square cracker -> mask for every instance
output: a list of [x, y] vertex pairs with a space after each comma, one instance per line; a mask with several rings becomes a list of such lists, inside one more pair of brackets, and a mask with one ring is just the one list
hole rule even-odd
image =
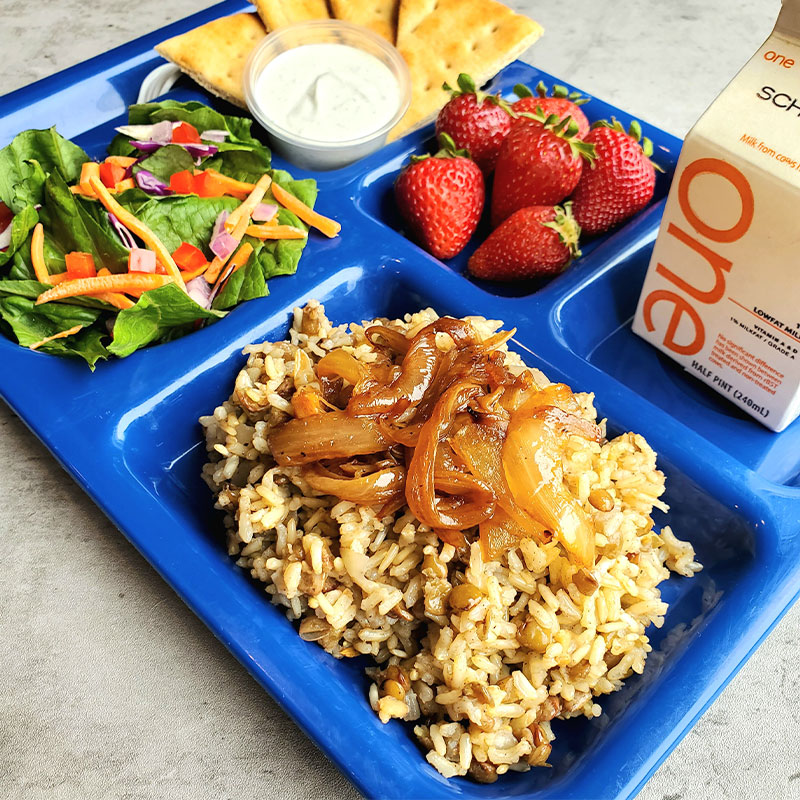
[[426, 120], [443, 106], [449, 97], [441, 88], [444, 81], [455, 87], [458, 74], [464, 71], [472, 76], [477, 86], [481, 86], [521, 54], [541, 36], [543, 29], [537, 22], [516, 13], [495, 0], [400, 0], [398, 21], [397, 46], [408, 64], [411, 74], [413, 92], [411, 105], [405, 116], [390, 133], [388, 139], [394, 139]]
[[294, 23], [318, 19], [329, 19], [330, 15], [326, 0], [253, 0], [259, 15], [269, 31]]
[[258, 15], [254, 13], [240, 13], [212, 21], [200, 27], [162, 42], [155, 48], [160, 55], [177, 65], [180, 69], [208, 91], [240, 107], [246, 108], [243, 86], [244, 68], [248, 57], [254, 48], [267, 32]]
[[396, 30], [398, 11], [401, 0], [330, 0], [331, 10], [335, 18], [348, 21], [366, 27], [394, 44], [396, 39]]

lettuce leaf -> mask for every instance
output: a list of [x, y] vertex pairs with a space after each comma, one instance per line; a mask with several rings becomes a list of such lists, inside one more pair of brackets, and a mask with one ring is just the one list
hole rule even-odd
[[[163, 101], [130, 106], [128, 120], [129, 124], [153, 124], [164, 120], [175, 121], [185, 121], [191, 124], [201, 133], [207, 130], [220, 130], [227, 131], [229, 135], [224, 142], [214, 142], [219, 154], [231, 152], [251, 152], [255, 154], [258, 162], [262, 167], [258, 173], [257, 178], [271, 166], [271, 151], [251, 135], [250, 129], [252, 121], [245, 117], [224, 115], [204, 104], [195, 101], [183, 102], [172, 100]], [[130, 137], [118, 133], [109, 146], [108, 151], [110, 155], [129, 156], [137, 152], [130, 144]], [[213, 164], [207, 164], [232, 177], [236, 177]], [[200, 165], [203, 169], [208, 159]]]
[[194, 170], [194, 160], [185, 149], [177, 145], [168, 145], [160, 148], [139, 163], [134, 165], [132, 170], [134, 174], [143, 169], [148, 171], [164, 182], [168, 184], [171, 176], [175, 173], [185, 170]]
[[120, 312], [115, 321], [113, 332], [113, 340], [107, 349], [110, 353], [122, 357], [126, 356], [138, 349], [159, 339], [172, 338], [175, 329], [190, 326], [198, 319], [215, 320], [224, 316], [224, 312], [209, 310], [199, 305], [174, 284], [168, 284], [162, 287], [145, 293], [133, 307]]
[[15, 214], [21, 211], [28, 205], [36, 205], [42, 203], [42, 193], [45, 175], [57, 171], [68, 183], [76, 180], [80, 173], [81, 165], [89, 159], [86, 153], [78, 146], [59, 135], [54, 128], [43, 130], [27, 130], [17, 135], [12, 142], [0, 151], [0, 198]]
[[158, 236], [170, 252], [176, 250], [182, 242], [187, 242], [201, 249], [209, 258], [213, 257], [208, 247], [213, 227], [220, 212], [224, 210], [231, 211], [241, 202], [235, 198], [227, 197], [202, 198], [195, 195], [178, 195], [159, 197], [148, 196], [146, 202], [140, 202], [140, 198], [137, 194], [130, 197], [125, 193], [120, 199], [121, 203], [133, 213]]
[[270, 170], [270, 159], [269, 152], [264, 148], [266, 153], [256, 150], [222, 150], [215, 155], [207, 158], [202, 162], [202, 169], [210, 168], [236, 180], [254, 183], [266, 172]]
[[172, 100], [133, 105], [129, 107], [128, 124], [153, 124], [164, 120], [189, 122], [201, 133], [206, 130], [227, 130], [230, 135], [226, 141], [244, 144], [256, 144], [260, 146], [260, 142], [253, 138], [250, 132], [252, 122], [249, 118], [223, 115], [205, 104], [195, 101], [183, 102]]
[[72, 251], [91, 253], [97, 265], [103, 265], [113, 272], [125, 272], [127, 268], [128, 252], [109, 222], [106, 211], [98, 202], [82, 198], [72, 193], [58, 171], [50, 174], [45, 182], [43, 204], [39, 214], [45, 229], [46, 257], [52, 272], [65, 268], [64, 255]]
[[41, 345], [40, 351], [54, 354], [83, 358], [93, 370], [97, 360], [108, 358], [108, 352], [101, 341], [105, 335], [102, 329], [92, 326], [101, 314], [100, 310], [71, 305], [52, 303], [36, 306], [34, 300], [16, 295], [0, 296], [0, 316], [11, 330], [21, 346], [27, 347], [43, 339], [78, 325], [83, 325], [85, 329], [76, 334]]
[[[251, 244], [255, 250], [246, 265], [233, 274], [213, 302], [213, 309], [227, 309], [247, 300], [268, 295], [266, 281], [273, 276], [294, 274], [307, 240], [259, 240], [245, 235], [243, 241]], [[273, 181], [296, 196], [303, 202], [313, 208], [317, 194], [316, 182], [311, 179], [293, 180], [288, 172], [275, 169], [272, 173]], [[278, 214], [278, 224], [292, 225], [307, 230], [307, 226], [292, 213], [280, 207]], [[264, 202], [274, 202], [273, 194], [268, 191]]]

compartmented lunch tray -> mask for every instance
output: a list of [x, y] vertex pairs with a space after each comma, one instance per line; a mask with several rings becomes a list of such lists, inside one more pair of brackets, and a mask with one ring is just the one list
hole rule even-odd
[[[365, 795], [378, 798], [631, 798], [746, 660], [800, 592], [800, 420], [779, 435], [769, 431], [632, 334], [630, 325], [681, 141], [645, 123], [643, 132], [655, 142], [655, 160], [664, 168], [652, 206], [624, 226], [586, 245], [583, 257], [550, 283], [494, 284], [469, 280], [463, 272], [470, 249], [451, 262], [441, 263], [404, 237], [393, 205], [392, 183], [402, 163], [431, 144], [431, 125], [342, 170], [314, 174], [273, 159], [298, 177], [315, 177], [320, 187], [318, 209], [343, 223], [339, 239], [310, 238], [296, 275], [270, 280], [270, 296], [242, 304], [221, 321], [181, 339], [98, 365], [94, 375], [83, 364], [27, 350], [0, 338], [0, 394], [182, 598]], [[516, 340], [527, 363], [580, 391], [592, 391], [613, 435], [627, 429], [642, 433], [658, 452], [671, 512], [656, 519], [692, 542], [705, 569], [690, 581], [675, 575], [660, 588], [670, 606], [663, 629], [648, 628], [653, 648], [643, 675], [630, 677], [622, 691], [600, 699], [604, 714], [599, 719], [556, 722], [551, 768], [508, 774], [489, 786], [443, 777], [427, 764], [407, 725], [395, 720], [383, 726], [369, 707], [362, 661], [336, 661], [319, 647], [302, 641], [277, 607], [226, 554], [220, 518], [200, 474], [205, 452], [197, 419], [227, 398], [247, 343], [286, 336], [293, 306], [320, 299], [334, 323], [402, 314], [429, 305], [442, 314], [496, 317], [517, 328]], [[100, 156], [147, 73], [161, 62], [152, 45], [219, 16], [250, 7], [231, 0], [0, 99], [0, 147], [22, 129], [54, 125], [94, 156]], [[515, 83], [565, 83], [517, 61], [498, 75], [490, 89], [509, 93]], [[169, 96], [225, 106], [184, 79]], [[627, 125], [631, 116], [594, 99], [584, 108], [591, 120], [615, 116]]]

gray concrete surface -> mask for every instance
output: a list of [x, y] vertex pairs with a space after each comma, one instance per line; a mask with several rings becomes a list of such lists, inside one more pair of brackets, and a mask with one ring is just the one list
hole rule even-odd
[[[27, 800], [178, 798], [204, 800], [214, 798], [356, 798], [356, 792], [170, 590], [5, 406], [0, 405], [0, 538], [0, 798]], [[778, 0], [731, 3], [720, 0], [573, 2], [568, 5], [539, 0], [511, 3], [542, 20], [548, 34], [526, 57], [531, 62], [681, 136], [767, 34], [779, 7]], [[800, 799], [800, 705], [796, 667], [800, 653], [800, 608], [793, 609], [641, 792], [641, 800], [680, 800], [738, 798]], [[202, 8], [204, 2], [143, 0], [128, 4], [108, 1], [56, 0], [44, 6], [19, 0], [0, 0], [0, 52], [4, 53], [1, 90], [7, 92]]]

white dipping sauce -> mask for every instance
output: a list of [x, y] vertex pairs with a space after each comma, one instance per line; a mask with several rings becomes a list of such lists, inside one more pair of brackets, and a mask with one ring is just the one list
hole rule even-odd
[[325, 142], [343, 142], [367, 136], [385, 125], [396, 114], [400, 101], [400, 86], [392, 71], [376, 57], [358, 48], [336, 43], [320, 43], [299, 46], [285, 51], [273, 59], [260, 74], [255, 85], [255, 95], [268, 120], [297, 136]]

